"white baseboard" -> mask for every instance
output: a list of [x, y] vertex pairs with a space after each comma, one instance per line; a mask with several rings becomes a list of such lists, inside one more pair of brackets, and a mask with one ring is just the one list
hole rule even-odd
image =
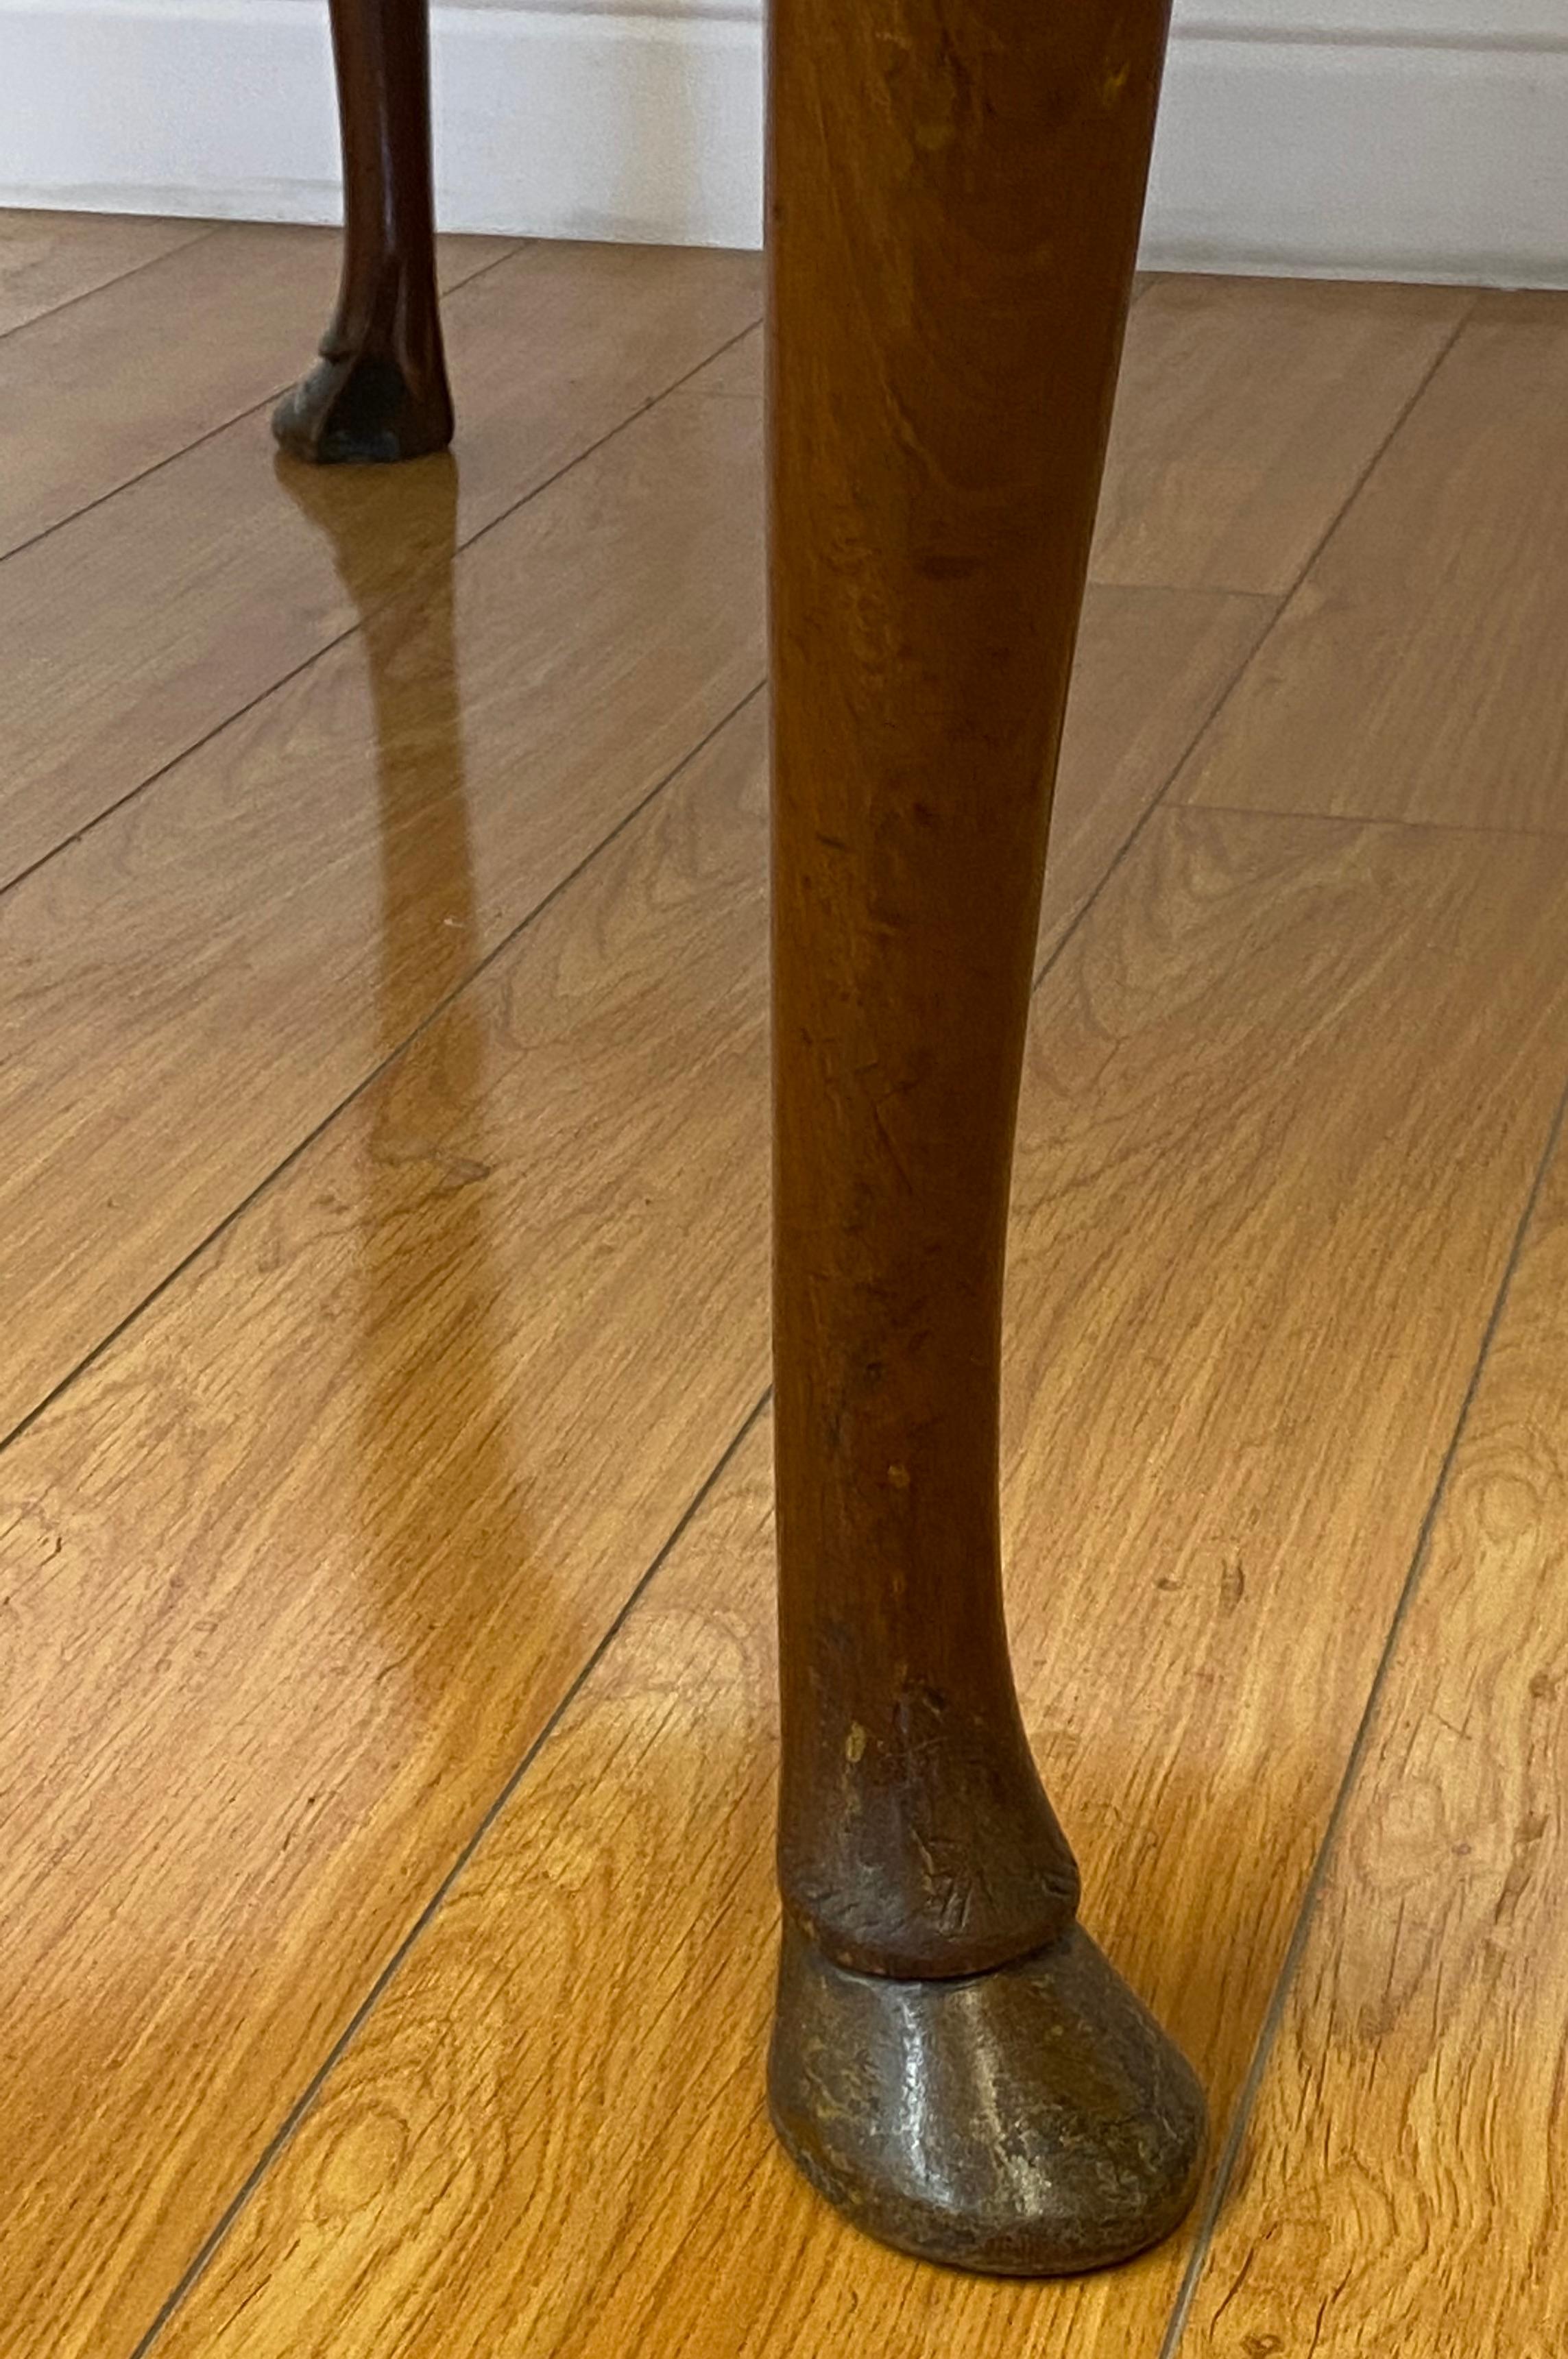
[[[1157, 266], [1568, 285], [1568, 36], [1538, 23], [1555, 0], [1508, 0], [1503, 30], [1475, 34], [1471, 0], [1337, 0], [1333, 24], [1290, 27], [1247, 21], [1267, 0], [1214, 0], [1173, 38], [1146, 228], [1146, 259]], [[451, 229], [746, 245], [759, 238], [762, 125], [759, 22], [748, 0], [649, 0], [635, 13], [593, 0], [561, 6], [440, 5], [434, 9], [441, 217]], [[340, 201], [325, 8], [308, 0], [0, 0], [0, 202], [304, 221], [335, 220]]]
[[[759, 27], [755, 15], [442, 5], [432, 15], [440, 219], [448, 229], [739, 245], [758, 242], [761, 133]], [[0, 0], [0, 202], [308, 222], [342, 216], [326, 0]]]
[[1188, 23], [1171, 46], [1145, 226], [1146, 260], [1155, 266], [1568, 287], [1568, 31], [1518, 37], [1334, 31], [1261, 33], [1214, 20]]

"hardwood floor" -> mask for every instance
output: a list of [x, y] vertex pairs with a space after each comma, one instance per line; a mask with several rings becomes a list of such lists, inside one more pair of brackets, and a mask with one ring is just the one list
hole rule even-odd
[[[5, 345], [5, 401], [0, 408], [0, 553], [16, 549], [240, 416], [275, 397], [295, 363], [284, 357], [301, 315], [324, 321], [337, 279], [337, 244], [332, 233], [228, 224], [112, 280], [89, 299], [43, 313], [14, 330]], [[514, 249], [512, 241], [442, 240], [441, 277], [450, 288]]]
[[274, 468], [264, 410], [318, 332], [332, 246], [313, 233], [0, 214], [0, 352], [11, 371], [0, 570], [0, 1962], [5, 2069], [0, 2295], [5, 2359], [958, 2359], [1364, 2354], [1546, 2359], [1568, 2334], [1568, 2265], [1554, 2228], [1565, 2050], [1562, 1902], [1568, 1190], [1558, 1131], [1568, 1070], [1568, 745], [1563, 727], [1565, 298], [1195, 279], [1140, 282], [1054, 824], [1015, 1192], [1007, 1373], [1010, 1606], [1029, 1725], [1085, 1871], [1085, 1919], [1201, 2064], [1218, 2125], [1207, 2195], [1185, 2233], [1132, 2267], [1057, 2286], [987, 2283], [907, 2263], [842, 2227], [774, 2151], [760, 2103], [771, 1950], [772, 1655], [767, 1383], [766, 825], [756, 257], [449, 241], [451, 342], [463, 430], [454, 461], [359, 474]]
[[1140, 299], [1127, 342], [1113, 449], [1096, 532], [1094, 572], [1103, 581], [1280, 593], [1290, 589], [1476, 300], [1464, 289], [1410, 286], [1361, 287], [1348, 302], [1344, 287], [1324, 283], [1171, 277], [1156, 281]]
[[[0, 640], [29, 690], [0, 706], [0, 886], [158, 775], [409, 585], [437, 570], [654, 399], [757, 321], [760, 299], [756, 259], [735, 255], [538, 245], [523, 248], [458, 287], [445, 303], [446, 340], [465, 401], [461, 462], [388, 474], [375, 469], [322, 479], [274, 459], [264, 404], [0, 564]], [[310, 299], [295, 289], [289, 332], [297, 338]]]
[[133, 272], [161, 255], [212, 234], [211, 226], [201, 222], [14, 211], [5, 212], [0, 244], [0, 335]]
[[5, 1295], [15, 1308], [0, 1421], [22, 1419], [415, 1030], [762, 680], [757, 498], [760, 426], [752, 404], [703, 400], [696, 385], [644, 411], [439, 574], [430, 573], [16, 885], [0, 903], [0, 947], [18, 978], [18, 1037], [0, 1080], [0, 1212]]
[[1479, 2359], [1549, 2359], [1568, 2333], [1568, 2271], [1560, 2227], [1568, 1965], [1564, 1951], [1563, 1698], [1568, 1623], [1563, 1569], [1568, 1537], [1568, 1167], [1555, 1149], [1393, 1649], [1256, 2104], [1250, 2171], [1218, 2225], [1186, 2347], [1205, 2354], [1290, 2348], [1309, 2311], [1318, 2352], [1462, 2351]]
[[1272, 810], [1301, 809], [1468, 827], [1568, 831], [1568, 664], [1562, 659], [1563, 590], [1568, 553], [1568, 307], [1558, 297], [1486, 297], [1355, 505], [1291, 597], [1268, 649], [1190, 763], [1177, 791], [1186, 800]]

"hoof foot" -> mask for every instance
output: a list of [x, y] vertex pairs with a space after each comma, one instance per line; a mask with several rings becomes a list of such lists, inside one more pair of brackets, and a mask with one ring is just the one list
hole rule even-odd
[[948, 1981], [905, 1981], [855, 1973], [832, 1963], [787, 1919], [769, 2073], [771, 2116], [785, 2147], [810, 2181], [861, 2229], [906, 2253], [966, 2269], [1011, 2275], [1057, 2275], [1095, 2268], [1132, 2256], [1171, 2231], [1190, 2206], [1198, 2183], [1205, 2135], [1204, 2096], [1186, 2060], [1078, 1925], [1047, 1950], [980, 1975]]
[[397, 361], [363, 355], [324, 358], [277, 405], [272, 420], [276, 440], [289, 455], [315, 463], [387, 463], [420, 457], [448, 447], [453, 432], [453, 413], [444, 377], [418, 391]]

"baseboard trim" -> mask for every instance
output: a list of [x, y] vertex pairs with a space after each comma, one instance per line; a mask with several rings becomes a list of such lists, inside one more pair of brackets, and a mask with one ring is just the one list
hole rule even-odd
[[1568, 43], [1420, 36], [1378, 40], [1364, 30], [1273, 39], [1192, 26], [1172, 46], [1146, 223], [1146, 260], [1153, 266], [1386, 277], [1500, 285], [1568, 287]]
[[[1568, 38], [1344, 28], [1259, 27], [1212, 16], [1183, 22], [1173, 39], [1146, 229], [1145, 259], [1157, 266], [1568, 286]], [[566, 6], [436, 5], [434, 23], [441, 216], [448, 227], [528, 234], [747, 245], [760, 237], [762, 119], [759, 19], [746, 0], [650, 0], [633, 13], [604, 0]], [[340, 204], [325, 11], [305, 0], [0, 0], [0, 202], [299, 221], [333, 221]], [[141, 120], [123, 103], [127, 88], [163, 93], [158, 117]]]

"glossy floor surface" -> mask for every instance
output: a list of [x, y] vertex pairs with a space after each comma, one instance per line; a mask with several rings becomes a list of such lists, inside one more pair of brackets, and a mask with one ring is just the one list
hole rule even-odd
[[1085, 1920], [1201, 2067], [1219, 2128], [1206, 2193], [1184, 2232], [1130, 2268], [1055, 2286], [980, 2282], [908, 2263], [843, 2228], [773, 2148], [759, 2073], [775, 1936], [767, 1321], [766, 919], [757, 258], [453, 240], [442, 254], [462, 435], [453, 459], [351, 475], [274, 463], [265, 416], [326, 314], [334, 243], [309, 231], [0, 216], [0, 2345], [8, 2359], [1152, 2359], [1352, 2354], [1544, 2359], [1567, 2345], [1568, 1168], [1568, 298], [1196, 278], [1139, 283], [1056, 810], [1017, 1172], [1007, 1372], [1010, 1606], [1028, 1722], [1085, 1872]]

